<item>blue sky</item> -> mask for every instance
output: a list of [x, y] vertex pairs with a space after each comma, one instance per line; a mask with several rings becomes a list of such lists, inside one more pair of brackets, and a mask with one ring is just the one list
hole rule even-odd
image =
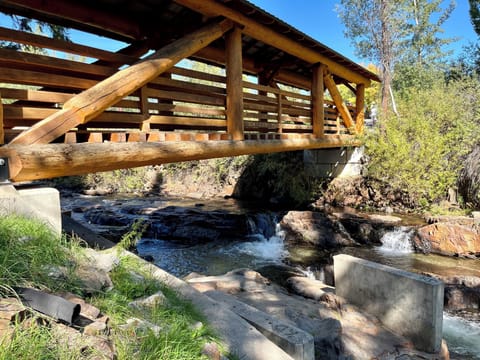
[[[335, 6], [340, 0], [249, 0], [249, 1], [291, 25], [334, 50], [359, 63], [367, 64], [367, 59], [361, 59], [355, 56], [353, 47], [349, 39], [343, 35], [344, 27], [335, 11]], [[456, 43], [450, 45], [449, 49], [454, 50], [454, 55], [458, 55], [461, 51], [462, 46], [466, 45], [470, 42], [474, 42], [478, 39], [470, 22], [468, 0], [457, 0], [457, 5], [451, 16], [443, 26], [445, 31], [444, 36], [448, 38], [460, 38]], [[95, 46], [105, 46], [111, 50], [117, 50], [125, 45], [111, 41], [106, 42], [101, 38], [88, 36], [72, 30], [70, 34], [73, 41]], [[0, 26], [10, 27], [10, 19], [0, 13]], [[445, 6], [450, 1], [444, 0]]]
[[[337, 15], [335, 11], [335, 4], [339, 4], [339, 0], [249, 0], [249, 1], [329, 47], [347, 57], [357, 62], [365, 63], [368, 62], [355, 56], [353, 48], [349, 39], [346, 39], [343, 33], [344, 27]], [[457, 5], [454, 11], [443, 27], [445, 31], [444, 37], [451, 38], [461, 38], [454, 44], [445, 49], [451, 49], [458, 55], [461, 51], [462, 46], [478, 40], [470, 21], [468, 0], [457, 0]], [[450, 1], [444, 1], [445, 7]]]

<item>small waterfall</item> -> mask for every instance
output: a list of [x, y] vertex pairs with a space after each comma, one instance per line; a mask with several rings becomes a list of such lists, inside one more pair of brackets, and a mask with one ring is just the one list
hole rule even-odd
[[250, 241], [239, 244], [235, 247], [239, 251], [253, 256], [259, 259], [269, 261], [279, 261], [287, 255], [287, 251], [284, 245], [284, 240], [285, 236], [274, 214], [264, 213], [259, 213], [248, 218], [249, 236]]
[[378, 248], [381, 251], [404, 254], [413, 252], [413, 248], [411, 239], [413, 235], [413, 229], [409, 227], [400, 227], [384, 234], [381, 239], [382, 246]]

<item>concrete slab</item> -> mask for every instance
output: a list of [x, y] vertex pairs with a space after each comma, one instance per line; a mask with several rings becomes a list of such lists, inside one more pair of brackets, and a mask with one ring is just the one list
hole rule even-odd
[[436, 279], [416, 274], [346, 255], [334, 255], [334, 270], [336, 294], [342, 297], [348, 302], [357, 306], [376, 317], [390, 330], [411, 340], [418, 350], [434, 353], [440, 351], [442, 338], [443, 300], [444, 286], [442, 282]]
[[49, 226], [57, 235], [61, 236], [62, 226], [61, 219], [60, 196], [57, 189], [45, 187], [37, 187], [33, 188], [17, 189], [12, 185], [0, 185], [0, 215], [17, 214], [40, 220]]
[[262, 334], [253, 326], [219, 302], [214, 300], [195, 289], [182, 280], [155, 266], [139, 258], [135, 255], [123, 250], [119, 256], [131, 256], [143, 262], [145, 269], [151, 273], [153, 277], [164, 283], [175, 290], [183, 297], [193, 303], [198, 310], [202, 312], [207, 319], [210, 325], [217, 333], [221, 338], [228, 351], [243, 360], [293, 360], [292, 357]]
[[362, 170], [361, 158], [363, 155], [363, 148], [353, 147], [345, 147], [341, 148], [322, 149], [308, 150], [304, 150], [304, 163], [311, 175], [322, 178], [340, 177], [361, 175], [360, 174]]
[[251, 306], [239, 301], [233, 297], [219, 291], [208, 291], [204, 293], [209, 297], [225, 305], [232, 311], [244, 319], [251, 324], [264, 335], [291, 356], [294, 360], [314, 360], [315, 356], [314, 345], [314, 339], [312, 335], [298, 328], [292, 323], [280, 320], [270, 315]]

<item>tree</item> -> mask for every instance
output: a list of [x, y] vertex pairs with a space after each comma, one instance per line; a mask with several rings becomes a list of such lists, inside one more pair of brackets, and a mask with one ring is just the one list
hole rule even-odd
[[442, 31], [441, 27], [448, 18], [455, 7], [454, 0], [450, 1], [446, 9], [441, 9], [442, 0], [341, 0], [341, 4], [337, 7], [337, 11], [346, 28], [345, 35], [351, 39], [359, 56], [372, 61], [379, 65], [382, 82], [381, 100], [383, 113], [387, 111], [395, 69], [398, 63], [410, 64], [413, 62], [427, 65], [443, 56], [442, 46], [452, 41], [451, 39], [442, 39], [438, 36]]
[[478, 0], [469, 0], [470, 10], [470, 15], [472, 24], [476, 33], [480, 36], [480, 1]]
[[388, 107], [389, 91], [393, 77], [393, 71], [396, 57], [398, 50], [399, 39], [397, 39], [399, 32], [399, 27], [398, 16], [394, 14], [395, 8], [391, 0], [341, 0], [341, 4], [337, 6], [337, 11], [346, 28], [345, 35], [352, 40], [358, 55], [363, 58], [372, 60], [379, 65], [382, 82], [381, 98], [383, 111], [386, 112]]

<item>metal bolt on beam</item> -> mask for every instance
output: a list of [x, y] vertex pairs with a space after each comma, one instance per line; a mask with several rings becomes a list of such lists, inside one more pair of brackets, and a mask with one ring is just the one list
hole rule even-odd
[[0, 184], [9, 183], [10, 174], [9, 173], [8, 158], [0, 158]]

